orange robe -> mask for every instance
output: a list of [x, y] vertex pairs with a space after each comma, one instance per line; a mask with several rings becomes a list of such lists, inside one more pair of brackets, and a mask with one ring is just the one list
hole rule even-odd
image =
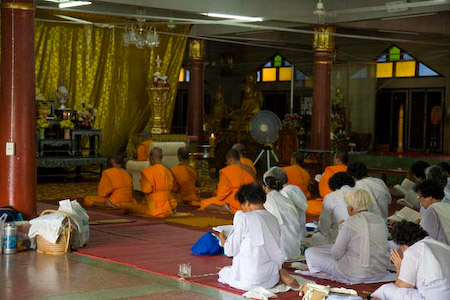
[[174, 210], [177, 206], [177, 200], [173, 193], [177, 190], [177, 184], [171, 170], [161, 164], [155, 164], [141, 171], [142, 176], [140, 183], [142, 192], [146, 194], [145, 199], [146, 203], [129, 203], [122, 205], [122, 208], [127, 212], [142, 214], [147, 214], [159, 218], [164, 218], [172, 215]]
[[319, 183], [319, 193], [322, 198], [318, 198], [313, 200], [308, 200], [308, 207], [306, 213], [311, 215], [318, 216], [320, 215], [322, 209], [322, 205], [323, 199], [326, 195], [333, 191], [330, 189], [328, 181], [333, 175], [339, 172], [347, 172], [347, 166], [340, 164], [326, 167]]
[[119, 206], [123, 203], [135, 201], [132, 195], [132, 179], [130, 174], [124, 170], [119, 168], [109, 168], [111, 169], [104, 170], [101, 177], [98, 188], [98, 196], [87, 196], [84, 201], [86, 206], [91, 206], [95, 203], [104, 203], [109, 200], [113, 205]]
[[292, 166], [284, 167], [283, 169], [287, 174], [288, 179], [288, 183], [294, 185], [298, 186], [303, 192], [308, 199], [311, 197], [310, 191], [309, 190], [309, 186], [311, 178], [310, 174], [304, 169], [301, 166], [297, 165], [290, 165]]
[[140, 161], [148, 161], [149, 157], [149, 155], [150, 147], [154, 140], [150, 139], [148, 140], [147, 140], [138, 145], [137, 150], [137, 160]]
[[196, 170], [180, 162], [179, 164], [171, 168], [172, 171], [178, 183], [179, 187], [179, 191], [181, 195], [182, 200], [186, 202], [200, 201], [200, 193], [198, 188], [196, 185], [197, 179], [197, 175]]
[[247, 166], [252, 169], [252, 170], [255, 174], [257, 173], [253, 163], [250, 159], [243, 157], [242, 158], [241, 156], [240, 161], [242, 164]]
[[201, 201], [200, 209], [205, 209], [209, 204], [224, 205], [226, 202], [234, 213], [242, 208], [240, 204], [235, 197], [236, 194], [242, 185], [250, 183], [256, 180], [246, 171], [237, 165], [232, 164], [220, 170], [219, 175], [219, 181], [217, 189], [217, 195], [208, 199]]

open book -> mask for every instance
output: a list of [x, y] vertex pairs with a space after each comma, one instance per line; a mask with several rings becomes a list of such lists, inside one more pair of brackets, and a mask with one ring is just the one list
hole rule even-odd
[[402, 205], [407, 206], [411, 208], [420, 207], [420, 204], [418, 199], [417, 198], [417, 192], [416, 194], [413, 190], [409, 190], [404, 196], [405, 197], [398, 200], [397, 199], [397, 203]]
[[398, 191], [404, 195], [406, 195], [408, 191], [412, 190], [414, 187], [415, 183], [409, 179], [407, 178], [406, 178], [402, 181], [401, 185], [394, 185], [394, 188]]
[[420, 213], [406, 206], [403, 208], [395, 214], [389, 217], [388, 216], [388, 220], [398, 221], [399, 222], [403, 220], [406, 220], [412, 222], [417, 223], [421, 218], [422, 217]]
[[233, 225], [219, 225], [221, 226], [212, 227], [212, 230], [216, 231], [220, 233], [220, 232], [225, 231], [225, 236], [229, 236], [229, 235], [233, 228]]

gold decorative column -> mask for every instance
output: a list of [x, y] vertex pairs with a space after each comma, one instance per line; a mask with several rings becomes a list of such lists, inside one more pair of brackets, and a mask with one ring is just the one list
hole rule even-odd
[[401, 105], [399, 111], [398, 131], [398, 145], [397, 152], [402, 153], [404, 152], [403, 143], [403, 137], [404, 119], [404, 107], [405, 106]]
[[331, 146], [330, 129], [331, 105], [331, 67], [334, 57], [335, 39], [333, 34], [335, 31], [335, 26], [318, 25], [313, 28], [315, 32], [313, 45], [315, 62], [314, 65], [314, 76], [313, 99], [311, 125], [311, 142], [310, 149], [319, 150], [330, 150]]
[[190, 82], [188, 100], [188, 107], [187, 130], [188, 136], [191, 136], [198, 141], [200, 145], [203, 141], [203, 123], [204, 101], [204, 66], [205, 40], [191, 39], [189, 42], [189, 56], [190, 78]]

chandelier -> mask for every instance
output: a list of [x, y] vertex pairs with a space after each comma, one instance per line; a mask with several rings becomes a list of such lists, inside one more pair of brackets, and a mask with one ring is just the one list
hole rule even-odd
[[127, 26], [122, 36], [123, 46], [127, 46], [131, 44], [136, 46], [139, 49], [143, 49], [145, 46], [150, 47], [158, 47], [160, 43], [158, 34], [155, 27], [146, 27], [140, 22], [137, 26], [135, 25]]

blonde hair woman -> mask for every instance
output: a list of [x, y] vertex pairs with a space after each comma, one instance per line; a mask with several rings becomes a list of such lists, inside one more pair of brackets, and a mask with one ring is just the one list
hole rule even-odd
[[352, 189], [343, 196], [347, 206], [349, 218], [341, 224], [335, 244], [315, 247], [312, 247], [306, 250], [305, 255], [310, 272], [315, 273], [324, 272], [330, 275], [336, 279], [344, 279], [356, 283], [379, 279], [386, 275], [389, 260], [388, 251], [388, 234], [387, 227], [383, 219], [378, 215], [369, 212], [371, 202], [370, 195], [366, 191], [358, 189]]

